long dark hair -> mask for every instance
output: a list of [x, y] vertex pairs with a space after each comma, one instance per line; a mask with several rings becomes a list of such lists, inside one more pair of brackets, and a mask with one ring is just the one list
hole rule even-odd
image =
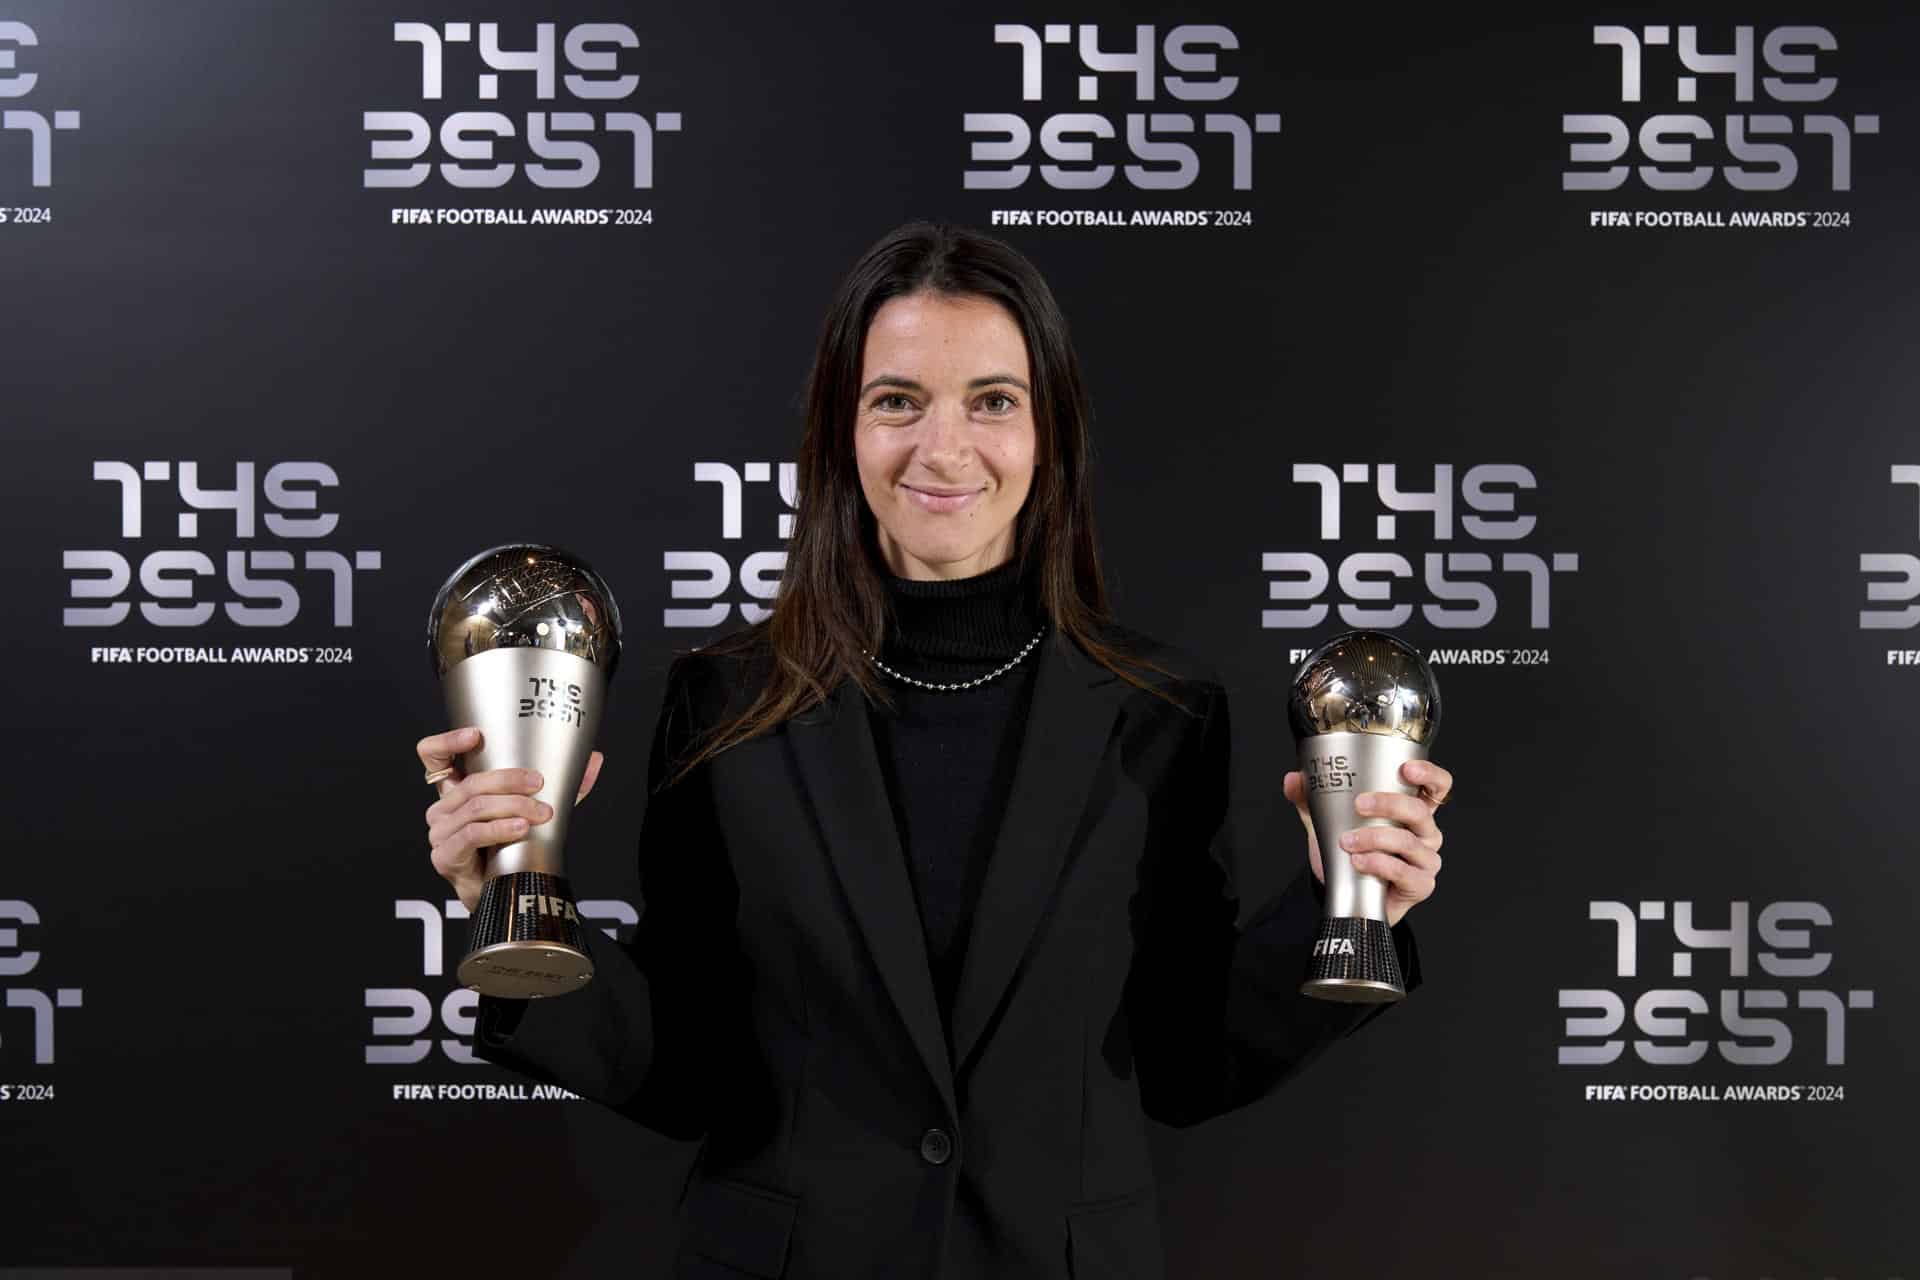
[[871, 700], [891, 702], [862, 650], [879, 651], [887, 616], [886, 573], [858, 473], [853, 436], [867, 331], [878, 309], [889, 299], [921, 292], [988, 299], [1001, 304], [1018, 323], [1029, 357], [1037, 448], [1034, 481], [1016, 520], [1013, 554], [1037, 589], [1038, 601], [1059, 642], [1070, 641], [1122, 679], [1181, 704], [1139, 673], [1166, 669], [1123, 650], [1101, 633], [1111, 617], [1096, 546], [1089, 475], [1091, 406], [1064, 316], [1038, 269], [1012, 246], [968, 228], [917, 220], [892, 231], [869, 249], [844, 278], [826, 315], [804, 392], [805, 424], [798, 461], [796, 517], [777, 600], [768, 619], [706, 645], [703, 654], [771, 653], [771, 673], [750, 704], [701, 735], [674, 774], [675, 779], [705, 760], [820, 703], [841, 680], [851, 679]]

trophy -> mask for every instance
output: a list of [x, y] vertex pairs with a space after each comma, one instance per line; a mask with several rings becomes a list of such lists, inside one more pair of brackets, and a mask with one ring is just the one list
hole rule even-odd
[[457, 969], [459, 982], [485, 995], [530, 998], [577, 991], [592, 978], [593, 965], [560, 854], [620, 650], [618, 609], [605, 582], [578, 558], [548, 545], [510, 544], [483, 551], [455, 570], [436, 595], [428, 623], [428, 646], [453, 726], [478, 725], [483, 745], [461, 756], [461, 769], [469, 774], [500, 767], [533, 768], [543, 776], [537, 798], [552, 806], [551, 820], [530, 826], [525, 838], [484, 852], [486, 883], [471, 923], [468, 949]]
[[1350, 829], [1398, 825], [1383, 817], [1361, 819], [1353, 807], [1356, 795], [1370, 791], [1418, 792], [1398, 772], [1405, 761], [1426, 758], [1440, 719], [1440, 697], [1432, 670], [1417, 651], [1389, 634], [1365, 630], [1344, 633], [1310, 653], [1292, 682], [1288, 715], [1299, 749], [1312, 823], [1321, 851], [1326, 893], [1325, 912], [1311, 954], [1302, 994], [1335, 1001], [1375, 1003], [1402, 999], [1406, 992], [1385, 912], [1386, 881], [1356, 871], [1338, 841]]

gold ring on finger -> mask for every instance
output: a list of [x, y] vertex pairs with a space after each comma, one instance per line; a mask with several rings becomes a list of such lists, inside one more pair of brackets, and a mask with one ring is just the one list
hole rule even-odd
[[457, 771], [451, 767], [445, 768], [426, 773], [424, 779], [427, 785], [434, 785], [452, 776]]

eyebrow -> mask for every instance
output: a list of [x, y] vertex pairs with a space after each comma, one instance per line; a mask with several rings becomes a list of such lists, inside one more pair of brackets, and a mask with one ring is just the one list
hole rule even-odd
[[[859, 394], [863, 396], [874, 388], [885, 385], [900, 387], [912, 391], [925, 393], [926, 387], [914, 380], [894, 375], [883, 374], [863, 386]], [[968, 382], [967, 389], [971, 390], [995, 384], [1010, 384], [1030, 393], [1030, 388], [1025, 381], [1006, 372], [974, 378]]]

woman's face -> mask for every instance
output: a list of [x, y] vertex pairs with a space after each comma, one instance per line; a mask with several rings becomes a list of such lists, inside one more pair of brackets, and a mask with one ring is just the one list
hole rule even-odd
[[1031, 487], [1037, 449], [1027, 350], [1017, 322], [999, 303], [977, 296], [952, 297], [920, 293], [891, 298], [878, 309], [866, 335], [854, 440], [862, 489], [876, 520], [880, 553], [895, 576], [914, 579], [969, 577], [995, 568], [1012, 556], [1014, 521]]

